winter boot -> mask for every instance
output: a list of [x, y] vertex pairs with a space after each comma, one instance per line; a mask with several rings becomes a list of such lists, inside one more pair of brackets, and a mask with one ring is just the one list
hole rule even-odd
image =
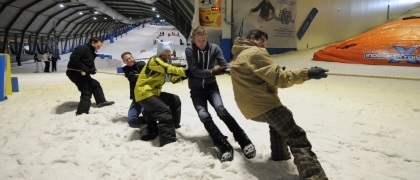
[[112, 101], [104, 101], [106, 102], [99, 103], [96, 105], [100, 108], [101, 107], [107, 106], [109, 106], [115, 103]]
[[147, 123], [148, 132], [147, 134], [142, 136], [140, 139], [144, 141], [154, 140], [158, 135], [158, 126], [156, 121], [152, 120]]
[[255, 157], [256, 155], [256, 151], [255, 147], [252, 143], [248, 137], [245, 133], [246, 132], [240, 132], [242, 133], [234, 134], [235, 141], [236, 140], [238, 142], [242, 150], [244, 155], [247, 159], [251, 159]]
[[159, 146], [162, 147], [166, 145], [171, 143], [176, 142], [176, 134], [175, 129], [171, 123], [162, 123], [162, 121], [160, 121], [159, 126], [159, 139], [160, 143]]
[[222, 155], [221, 154], [220, 161], [223, 162], [232, 161], [234, 157], [234, 152], [232, 147], [228, 141], [226, 136], [219, 136], [219, 138], [214, 142], [216, 147], [219, 148], [220, 151]]

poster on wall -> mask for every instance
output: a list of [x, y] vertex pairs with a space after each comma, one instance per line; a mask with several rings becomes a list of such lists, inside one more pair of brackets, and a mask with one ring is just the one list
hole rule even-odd
[[296, 1], [298, 0], [242, 0], [240, 1], [233, 1], [234, 33], [231, 38], [233, 39], [240, 36], [245, 36], [251, 29], [259, 29], [268, 33], [269, 38], [266, 44], [267, 49], [295, 49], [296, 47], [295, 35], [296, 35], [294, 27], [295, 27]]
[[200, 26], [209, 27], [221, 27], [221, 13], [221, 8], [222, 0], [198, 0], [199, 6], [199, 20]]

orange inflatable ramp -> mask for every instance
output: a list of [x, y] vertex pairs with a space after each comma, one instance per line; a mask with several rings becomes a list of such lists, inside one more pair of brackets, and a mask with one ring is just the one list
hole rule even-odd
[[415, 66], [420, 67], [420, 19], [407, 19], [384, 24], [370, 30], [364, 33], [339, 43], [327, 47], [314, 53], [313, 60], [359, 64], [383, 65], [406, 66]]

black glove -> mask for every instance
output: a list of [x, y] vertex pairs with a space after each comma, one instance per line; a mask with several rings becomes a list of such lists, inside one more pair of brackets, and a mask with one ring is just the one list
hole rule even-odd
[[87, 74], [89, 74], [89, 68], [87, 67], [83, 67], [81, 70], [81, 74], [84, 76]]
[[90, 68], [89, 70], [89, 74], [93, 75], [96, 74], [96, 70], [97, 72], [96, 68]]
[[227, 69], [227, 66], [217, 66], [219, 67], [214, 67], [211, 71], [212, 75], [219, 75], [224, 74], [226, 69]]
[[328, 69], [324, 69], [319, 67], [314, 66], [316, 67], [310, 67], [312, 68], [308, 70], [308, 77], [311, 79], [318, 79], [325, 78], [329, 75], [325, 73], [329, 71]]
[[192, 77], [193, 76], [190, 70], [188, 69], [184, 71], [186, 72], [185, 73], [187, 77]]

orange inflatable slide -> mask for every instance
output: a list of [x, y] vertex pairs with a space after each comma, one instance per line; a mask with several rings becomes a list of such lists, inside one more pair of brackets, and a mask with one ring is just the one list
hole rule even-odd
[[314, 52], [313, 60], [359, 64], [384, 65], [405, 66], [415, 66], [420, 67], [420, 19], [407, 19], [381, 25], [369, 31], [344, 41], [340, 43], [329, 46], [315, 53]]

